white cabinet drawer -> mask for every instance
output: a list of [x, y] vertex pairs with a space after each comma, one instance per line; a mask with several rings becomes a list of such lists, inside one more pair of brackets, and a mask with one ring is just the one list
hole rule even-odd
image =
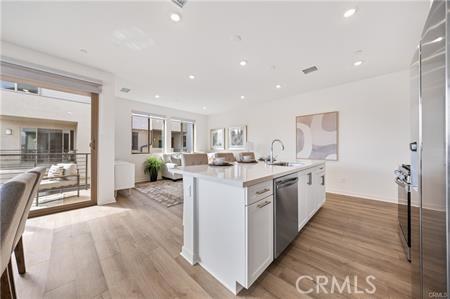
[[248, 289], [253, 283], [273, 261], [273, 196], [269, 196], [261, 200], [246, 207], [247, 229], [247, 252], [246, 256], [247, 264], [246, 282], [243, 284]]
[[269, 181], [264, 182], [248, 187], [247, 201], [245, 205], [249, 205], [258, 201], [273, 194], [273, 180], [269, 180]]

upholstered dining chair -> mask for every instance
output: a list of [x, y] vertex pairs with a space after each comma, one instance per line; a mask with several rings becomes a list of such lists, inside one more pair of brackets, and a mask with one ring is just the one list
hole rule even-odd
[[255, 153], [253, 152], [240, 152], [239, 155], [239, 161], [242, 161], [244, 156], [250, 156], [252, 160], [255, 160]]
[[36, 179], [35, 181], [29, 197], [21, 218], [19, 226], [15, 237], [13, 247], [14, 245], [14, 251], [16, 259], [17, 266], [19, 274], [23, 274], [26, 272], [24, 252], [23, 247], [22, 236], [24, 232], [25, 228], [26, 221], [28, 218], [31, 206], [33, 201], [37, 194], [41, 180], [45, 173], [46, 167], [38, 167], [31, 169], [28, 173], [36, 174]]
[[208, 158], [207, 154], [199, 153], [193, 153], [191, 154], [183, 154], [181, 157], [182, 166], [205, 165], [208, 164]]
[[226, 162], [227, 162], [231, 163], [236, 161], [234, 154], [229, 152], [217, 152], [219, 153], [215, 153], [214, 157], [217, 158], [224, 158]]
[[28, 204], [29, 200], [37, 179], [37, 173], [23, 173], [8, 181], [0, 187], [0, 212], [1, 216], [0, 239], [0, 251], [1, 257], [0, 264], [2, 272], [1, 281], [1, 299], [16, 298], [16, 294], [14, 281], [11, 262], [11, 256], [15, 245], [16, 235], [19, 230], [24, 212]]

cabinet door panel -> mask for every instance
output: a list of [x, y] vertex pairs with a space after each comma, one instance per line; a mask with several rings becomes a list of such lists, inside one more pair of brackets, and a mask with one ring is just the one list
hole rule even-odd
[[309, 214], [310, 214], [308, 201], [310, 196], [308, 181], [308, 176], [307, 174], [303, 172], [304, 173], [299, 173], [298, 190], [298, 230], [300, 231], [302, 227], [306, 224], [309, 218]]
[[246, 287], [250, 286], [258, 277], [270, 264], [273, 260], [273, 196], [270, 196], [261, 200], [246, 207], [247, 211], [247, 251], [247, 261], [248, 265], [247, 278], [248, 285]]
[[326, 198], [325, 187], [325, 172], [320, 170], [314, 173], [314, 182], [313, 186], [314, 192], [314, 199], [316, 207], [316, 210], [320, 208], [324, 203]]

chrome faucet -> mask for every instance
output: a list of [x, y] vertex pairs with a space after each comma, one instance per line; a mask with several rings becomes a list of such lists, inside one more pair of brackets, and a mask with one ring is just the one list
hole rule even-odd
[[284, 145], [282, 141], [278, 139], [274, 139], [271, 144], [270, 154], [269, 163], [270, 164], [272, 164], [274, 162], [273, 155], [273, 147], [275, 142], [281, 143], [280, 144], [282, 147], [283, 152], [284, 150]]

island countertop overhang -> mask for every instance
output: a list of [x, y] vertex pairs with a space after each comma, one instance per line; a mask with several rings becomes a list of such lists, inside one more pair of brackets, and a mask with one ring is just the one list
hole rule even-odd
[[324, 161], [308, 160], [295, 161], [299, 164], [295, 166], [283, 166], [269, 165], [263, 162], [253, 163], [235, 163], [231, 166], [217, 166], [201, 165], [180, 167], [171, 170], [176, 173], [209, 180], [218, 181], [222, 183], [239, 187], [247, 187], [272, 179], [309, 169], [325, 163]]

